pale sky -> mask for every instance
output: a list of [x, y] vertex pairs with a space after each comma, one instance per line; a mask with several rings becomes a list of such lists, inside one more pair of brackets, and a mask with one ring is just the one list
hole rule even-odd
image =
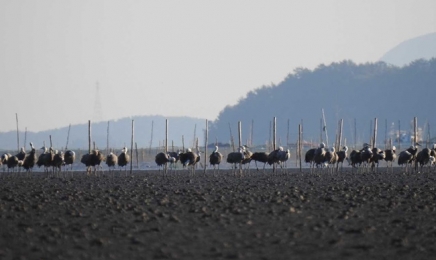
[[253, 1], [226, 0], [212, 1], [153, 1], [63, 0], [41, 1], [0, 0], [0, 108], [2, 112], [0, 131], [16, 130], [15, 113], [19, 116], [20, 130], [37, 131], [84, 123], [95, 117], [96, 82], [99, 82], [101, 106], [104, 120], [140, 115], [189, 116], [214, 120], [225, 105], [233, 105], [249, 91], [264, 85], [278, 84], [297, 67], [315, 68], [319, 65], [350, 59], [359, 63], [376, 61], [389, 50], [405, 40], [436, 31], [436, 0], [393, 0]]

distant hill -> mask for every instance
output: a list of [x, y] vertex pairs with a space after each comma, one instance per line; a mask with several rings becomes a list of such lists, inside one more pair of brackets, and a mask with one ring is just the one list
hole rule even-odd
[[[203, 142], [204, 131], [205, 127], [205, 119], [192, 118], [188, 117], [174, 117], [152, 116], [138, 116], [131, 118], [126, 118], [110, 121], [110, 135], [110, 147], [115, 148], [120, 148], [125, 145], [130, 149], [131, 139], [131, 123], [133, 118], [135, 127], [134, 131], [135, 139], [139, 147], [149, 147], [151, 138], [151, 130], [153, 121], [153, 147], [156, 147], [165, 140], [165, 119], [168, 119], [169, 131], [169, 144], [170, 148], [173, 140], [176, 146], [181, 146], [182, 142], [182, 135], [184, 135], [185, 147], [192, 147], [194, 135], [194, 129], [196, 125], [196, 136], [199, 137], [199, 142]], [[68, 131], [68, 126], [62, 128], [49, 130], [40, 132], [28, 132], [26, 148], [29, 148], [29, 142], [33, 142], [37, 148], [42, 147], [44, 140], [48, 148], [49, 144], [49, 136], [52, 136], [53, 145], [57, 150], [66, 146]], [[68, 147], [75, 149], [79, 148], [84, 149], [88, 149], [88, 123], [71, 126], [69, 143]], [[107, 142], [107, 122], [100, 122], [96, 123], [92, 123], [91, 131], [92, 139], [100, 149], [105, 149]], [[15, 130], [10, 132], [0, 133], [0, 142], [2, 150], [17, 150], [17, 139]], [[23, 146], [24, 140], [24, 133], [20, 131], [20, 146]]]
[[379, 60], [387, 63], [398, 66], [402, 66], [406, 65], [415, 60], [420, 59], [430, 59], [436, 57], [436, 33], [431, 33], [404, 41], [389, 51]]
[[234, 137], [237, 143], [237, 121], [242, 120], [242, 138], [244, 144], [250, 137], [250, 127], [253, 119], [253, 144], [265, 144], [270, 138], [270, 122], [277, 116], [277, 138], [282, 145], [286, 145], [287, 135], [287, 123], [290, 119], [290, 143], [295, 143], [298, 137], [298, 124], [303, 121], [303, 138], [307, 141], [319, 142], [321, 111], [324, 107], [325, 112], [330, 145], [335, 138], [335, 133], [339, 119], [344, 119], [344, 126], [343, 133], [349, 145], [354, 142], [354, 118], [357, 123], [357, 140], [369, 142], [370, 136], [370, 121], [378, 117], [378, 143], [383, 142], [385, 135], [385, 120], [388, 120], [388, 132], [398, 130], [397, 121], [401, 120], [401, 128], [408, 131], [411, 127], [410, 122], [417, 115], [419, 126], [423, 128], [426, 121], [430, 123], [431, 128], [435, 130], [436, 120], [432, 106], [436, 95], [436, 59], [429, 60], [417, 60], [404, 67], [391, 66], [383, 62], [362, 64], [356, 64], [350, 61], [345, 61], [328, 65], [320, 65], [315, 70], [298, 69], [286, 77], [284, 81], [277, 85], [265, 86], [250, 92], [234, 106], [228, 106], [221, 111], [217, 119], [211, 126], [209, 138], [216, 138], [222, 142], [230, 142], [229, 123]]

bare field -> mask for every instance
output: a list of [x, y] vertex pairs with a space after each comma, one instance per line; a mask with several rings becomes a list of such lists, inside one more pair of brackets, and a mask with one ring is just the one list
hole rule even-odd
[[436, 254], [436, 173], [405, 173], [399, 168], [395, 168], [393, 173], [386, 173], [384, 169], [378, 173], [352, 173], [350, 167], [341, 173], [309, 173], [307, 168], [303, 174], [296, 169], [290, 169], [279, 175], [273, 175], [271, 170], [261, 173], [254, 170], [242, 177], [232, 175], [229, 170], [220, 170], [214, 177], [210, 169], [205, 177], [202, 170], [197, 171], [195, 176], [189, 176], [186, 171], [177, 171], [165, 179], [159, 171], [136, 171], [130, 177], [89, 177], [75, 171], [73, 179], [47, 178], [40, 173], [31, 178], [19, 177], [0, 177], [0, 259], [291, 259], [420, 259], [434, 259]]

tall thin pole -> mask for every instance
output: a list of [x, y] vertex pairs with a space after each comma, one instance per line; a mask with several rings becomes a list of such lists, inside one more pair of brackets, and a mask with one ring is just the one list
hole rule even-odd
[[151, 134], [149, 145], [149, 154], [151, 155], [152, 144], [153, 140], [153, 134], [154, 126], [154, 122], [152, 119]]
[[374, 130], [373, 136], [373, 140], [372, 147], [374, 148], [376, 147], [377, 135], [378, 121], [376, 117], [374, 120], [374, 127], [373, 132]]
[[320, 120], [320, 143], [323, 143], [323, 122], [321, 117]]
[[272, 146], [272, 123], [270, 120], [269, 131], [269, 150], [271, 150], [270, 146], [271, 148]]
[[253, 145], [254, 133], [254, 121], [252, 118], [251, 127], [250, 142], [250, 147], [254, 146]]
[[252, 136], [251, 138], [252, 130], [252, 124], [250, 124], [250, 129], [248, 135], [248, 137], [246, 141], [246, 145], [250, 147], [251, 147], [251, 142]]
[[68, 150], [69, 139], [70, 135], [71, 124], [69, 124], [68, 132], [67, 136], [67, 140], [65, 148], [65, 150]]
[[107, 126], [107, 141], [106, 154], [109, 154], [109, 135], [110, 137], [109, 133], [110, 135], [109, 129], [110, 131], [110, 121], [108, 121]]
[[193, 143], [193, 147], [197, 146], [196, 145], [196, 125], [195, 123], [194, 130]]
[[385, 121], [385, 137], [384, 141], [385, 147], [384, 149], [387, 149], [388, 145], [388, 123], [386, 118]]
[[242, 145], [242, 128], [241, 121], [238, 121], [238, 142], [240, 148]]
[[91, 135], [91, 120], [88, 120], [88, 153], [91, 154], [91, 142], [92, 144]]
[[18, 119], [18, 115], [16, 112], [16, 121], [17, 135], [17, 148], [18, 152], [20, 152], [19, 143], [19, 132]]
[[417, 122], [417, 117], [414, 117], [414, 142], [416, 143], [418, 142], [418, 138], [417, 129], [418, 131]]
[[278, 149], [276, 147], [276, 117], [274, 117], [273, 120], [273, 138], [272, 142], [273, 150], [274, 150]]
[[290, 124], [290, 119], [288, 119], [287, 122], [287, 137], [286, 146], [289, 147], [289, 138]]
[[233, 137], [231, 128], [230, 121], [229, 123], [230, 138], [232, 148], [233, 150], [234, 153], [235, 151], [234, 139]]
[[204, 174], [206, 174], [207, 160], [207, 152], [208, 136], [208, 121], [206, 118], [206, 125], [205, 136], [205, 140], [204, 157]]
[[335, 137], [335, 141], [334, 145], [331, 145], [336, 149], [334, 150], [338, 151], [339, 143], [339, 132], [340, 122], [338, 119], [336, 130]]
[[302, 124], [299, 124], [299, 128], [298, 135], [299, 133], [298, 148], [298, 154], [299, 162], [300, 172], [302, 172], [302, 150], [301, 152], [302, 148]]
[[[239, 147], [243, 146], [242, 145], [242, 128], [241, 121], [238, 121], [238, 135]], [[240, 161], [239, 166], [239, 172], [242, 176], [242, 164]]]
[[327, 130], [326, 120], [325, 118], [324, 109], [322, 109], [322, 114], [323, 122], [324, 126], [323, 124], [323, 129], [325, 133], [326, 143], [327, 147], [329, 147], [328, 135]]
[[[272, 146], [273, 144], [273, 150], [276, 150], [276, 117], [274, 117], [273, 120], [273, 141]], [[273, 165], [273, 171], [274, 173], [276, 168], [275, 166], [275, 162]]]
[[[131, 141], [130, 158], [132, 158], [133, 161], [133, 152], [134, 136], [134, 121], [132, 118], [132, 124]], [[132, 176], [133, 172], [133, 164], [131, 161], [130, 166], [130, 173]]]
[[166, 119], [165, 134], [165, 154], [169, 153], [168, 152], [168, 119]]
[[398, 120], [398, 149], [401, 149], [401, 133], [400, 120]]
[[356, 118], [354, 118], [354, 148], [358, 147], [357, 146], [357, 125]]
[[[338, 142], [338, 149], [337, 147], [338, 151], [339, 151], [339, 150], [342, 145], [342, 140], [343, 124], [343, 119], [340, 119], [339, 124]], [[338, 171], [339, 165], [339, 163], [337, 163], [336, 166], [336, 171]]]
[[[169, 154], [168, 153], [168, 119], [166, 119], [165, 130], [165, 155]], [[166, 176], [167, 173], [168, 164], [166, 163], [164, 167], [164, 172]]]
[[137, 142], [135, 142], [135, 148], [136, 162], [136, 168], [139, 169], [139, 156], [138, 151]]
[[341, 148], [342, 144], [343, 127], [343, 119], [340, 119], [339, 126], [339, 138], [338, 147], [338, 151]]
[[27, 136], [27, 127], [25, 127], [24, 143], [24, 149], [26, 150]]
[[182, 151], [185, 152], [184, 138], [184, 135], [182, 135]]

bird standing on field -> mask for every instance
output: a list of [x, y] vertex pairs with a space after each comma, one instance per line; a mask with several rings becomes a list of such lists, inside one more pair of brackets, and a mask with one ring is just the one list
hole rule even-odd
[[118, 157], [118, 166], [122, 168], [123, 167], [125, 167], [125, 171], [126, 177], [127, 175], [127, 167], [124, 166], [126, 166], [129, 162], [130, 164], [130, 155], [126, 152], [128, 151], [127, 147], [124, 147], [122, 150], [121, 154]]

